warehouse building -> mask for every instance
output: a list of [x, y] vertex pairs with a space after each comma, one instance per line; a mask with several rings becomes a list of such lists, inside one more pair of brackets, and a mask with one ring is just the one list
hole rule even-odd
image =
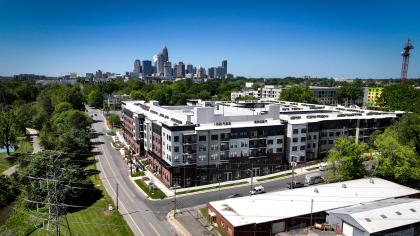
[[[228, 235], [243, 236], [265, 235], [270, 236], [280, 232], [302, 228], [316, 223], [322, 223], [332, 219], [335, 223], [339, 221], [337, 214], [332, 210], [340, 208], [376, 202], [387, 199], [412, 198], [418, 199], [420, 191], [410, 188], [385, 180], [377, 178], [370, 179], [361, 179], [330, 184], [312, 186], [298, 189], [275, 192], [238, 198], [231, 198], [224, 200], [210, 202], [206, 204], [206, 211], [211, 220]], [[389, 226], [396, 226], [400, 225], [396, 223]], [[410, 224], [414, 221], [404, 221]], [[329, 211], [330, 213], [329, 217], [326, 216]], [[351, 221], [346, 221], [353, 225]], [[377, 219], [382, 216], [378, 215]]]

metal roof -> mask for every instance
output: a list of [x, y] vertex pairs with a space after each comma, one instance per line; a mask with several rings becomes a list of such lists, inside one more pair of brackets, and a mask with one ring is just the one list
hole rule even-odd
[[371, 233], [382, 231], [410, 224], [420, 222], [420, 199], [406, 198], [401, 198], [397, 199], [390, 199], [382, 201], [349, 207], [329, 211], [330, 215], [335, 213], [349, 215], [368, 232]]
[[[385, 180], [377, 178], [373, 178], [371, 182], [369, 179], [362, 179], [336, 183], [313, 186], [296, 189], [275, 192], [238, 198], [209, 202], [213, 208], [235, 227], [243, 225], [267, 222], [299, 216], [311, 213], [311, 199], [313, 199], [313, 213], [321, 212], [349, 206], [392, 198], [401, 197], [420, 193], [420, 191]], [[345, 189], [342, 184], [345, 184]]]

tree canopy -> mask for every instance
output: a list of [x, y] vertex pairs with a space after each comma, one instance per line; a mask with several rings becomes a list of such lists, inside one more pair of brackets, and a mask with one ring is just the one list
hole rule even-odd
[[408, 85], [404, 84], [395, 85], [387, 86], [383, 88], [379, 98], [375, 101], [380, 108], [379, 109], [387, 111], [400, 111], [413, 112], [420, 113], [420, 90]]
[[290, 88], [283, 90], [278, 100], [285, 101], [296, 102], [303, 103], [320, 104], [324, 104], [317, 98], [316, 98], [312, 90], [310, 90], [309, 86], [304, 85], [302, 86], [294, 86]]
[[363, 95], [363, 91], [356, 82], [352, 82], [354, 83], [352, 85], [344, 86], [340, 87], [339, 91], [334, 94], [333, 99], [333, 100], [344, 101], [346, 102], [346, 106], [348, 106], [348, 102], [351, 101], [353, 101], [359, 97]]

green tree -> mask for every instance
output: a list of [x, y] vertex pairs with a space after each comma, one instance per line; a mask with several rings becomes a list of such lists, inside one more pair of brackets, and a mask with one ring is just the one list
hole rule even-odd
[[375, 148], [376, 146], [375, 142], [378, 136], [384, 132], [381, 130], [375, 130], [375, 131], [371, 133], [368, 140], [367, 141], [368, 146], [371, 148]]
[[374, 175], [402, 184], [417, 185], [420, 180], [420, 159], [418, 154], [414, 145], [403, 145], [399, 139], [400, 137], [399, 131], [392, 128], [387, 128], [383, 134], [379, 135], [375, 141], [375, 145], [376, 145], [380, 154], [373, 158], [372, 161], [374, 165], [373, 172]]
[[42, 101], [43, 110], [50, 116], [51, 116], [54, 111], [54, 108], [52, 104], [51, 98], [49, 96], [45, 96]]
[[211, 100], [212, 96], [211, 96], [210, 92], [209, 92], [205, 90], [201, 91], [201, 92], [197, 94], [197, 98], [201, 99], [205, 101]]
[[145, 97], [143, 93], [139, 91], [131, 91], [130, 96], [131, 99], [134, 100], [145, 100]]
[[239, 97], [238, 97], [234, 100], [239, 101], [246, 101], [257, 100], [259, 99], [251, 96], [245, 95], [247, 96]]
[[256, 83], [252, 85], [252, 88], [255, 90], [259, 89], [257, 88], [261, 88], [261, 87], [258, 83]]
[[119, 115], [115, 114], [111, 114], [108, 120], [108, 123], [113, 125], [114, 126], [118, 126], [122, 123], [121, 122]]
[[62, 102], [55, 106], [55, 113], [62, 113], [66, 111], [72, 110], [73, 109], [73, 105], [69, 103], [65, 102]]
[[393, 85], [384, 87], [380, 96], [376, 101], [376, 102], [381, 109], [387, 111], [400, 111], [413, 112], [420, 113], [420, 90], [416, 89], [412, 86], [409, 86], [405, 84], [399, 84], [397, 85]]
[[333, 100], [344, 101], [345, 101], [345, 106], [348, 106], [349, 101], [352, 101], [363, 95], [363, 93], [362, 89], [358, 87], [353, 85], [348, 85], [350, 86], [344, 86], [340, 87], [339, 91], [334, 94], [333, 99]]
[[104, 99], [101, 92], [97, 90], [95, 90], [91, 92], [90, 93], [87, 100], [89, 104], [89, 105], [98, 107], [102, 107]]
[[319, 104], [323, 104], [320, 100], [316, 98], [312, 90], [310, 90], [309, 86], [304, 85], [306, 86], [294, 86], [290, 88], [286, 89], [281, 92], [280, 97], [278, 100], [285, 101], [295, 102], [304, 103]]
[[85, 109], [85, 98], [84, 98], [82, 93], [79, 88], [74, 88], [76, 89], [67, 89], [62, 96], [60, 100], [62, 102], [64, 102], [72, 104], [74, 110], [75, 109], [80, 111], [84, 111]]
[[363, 144], [359, 144], [355, 142], [355, 138], [352, 136], [346, 139], [338, 139], [334, 141], [335, 146], [329, 153], [326, 161], [328, 164], [325, 171], [325, 178], [330, 182], [344, 181], [361, 178], [366, 175], [366, 170], [363, 164], [363, 154], [367, 150], [368, 146]]
[[89, 134], [85, 131], [87, 130], [82, 130], [74, 128], [71, 128], [71, 129], [59, 136], [59, 139], [55, 150], [58, 150], [67, 153], [74, 153], [73, 156], [77, 158], [77, 154], [86, 154], [90, 153], [91, 148], [91, 144]]

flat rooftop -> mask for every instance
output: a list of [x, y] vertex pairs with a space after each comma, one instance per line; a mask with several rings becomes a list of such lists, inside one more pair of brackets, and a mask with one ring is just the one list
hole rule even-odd
[[387, 199], [401, 197], [420, 193], [420, 191], [378, 178], [371, 178], [372, 182], [368, 179], [363, 179], [306, 187], [292, 190], [288, 190], [256, 195], [210, 202], [208, 203], [231, 224], [236, 227], [243, 225], [267, 222], [295, 217], [311, 213], [311, 199], [313, 199], [313, 213], [322, 212], [334, 209]]

